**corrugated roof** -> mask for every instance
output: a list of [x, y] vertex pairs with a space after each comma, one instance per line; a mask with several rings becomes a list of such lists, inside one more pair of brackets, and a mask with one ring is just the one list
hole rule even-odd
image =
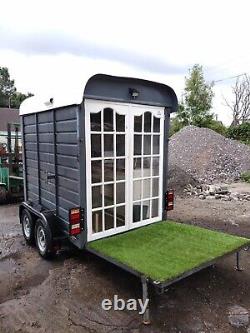
[[7, 123], [20, 123], [19, 111], [18, 109], [8, 108], [0, 108], [0, 131], [7, 131]]

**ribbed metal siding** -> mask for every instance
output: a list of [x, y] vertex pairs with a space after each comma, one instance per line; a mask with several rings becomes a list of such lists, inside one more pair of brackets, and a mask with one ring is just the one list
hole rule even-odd
[[77, 107], [70, 107], [63, 110], [58, 110], [55, 114], [57, 153], [57, 169], [58, 191], [58, 214], [63, 220], [68, 220], [68, 210], [73, 207], [80, 206], [80, 188], [79, 181], [80, 177], [79, 158], [78, 160], [79, 153], [77, 121]]
[[24, 141], [25, 147], [24, 147], [26, 159], [26, 169], [25, 171], [26, 175], [27, 189], [26, 187], [27, 195], [27, 200], [32, 202], [39, 203], [39, 194], [38, 171], [37, 147], [36, 124], [36, 115], [29, 115], [24, 117], [23, 122], [24, 124], [23, 129]]
[[[68, 222], [68, 209], [80, 205], [79, 184], [79, 163], [77, 117], [78, 107], [73, 106], [62, 109], [46, 111], [41, 113], [24, 116], [24, 139], [26, 159], [27, 195], [27, 200], [36, 203], [41, 204], [44, 208], [57, 211], [57, 215], [66, 222]], [[55, 179], [48, 179], [48, 177], [55, 175]], [[67, 223], [63, 226], [67, 229]]]

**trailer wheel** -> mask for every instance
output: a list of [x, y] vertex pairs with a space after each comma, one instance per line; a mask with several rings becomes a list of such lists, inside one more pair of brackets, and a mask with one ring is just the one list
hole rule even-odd
[[0, 203], [5, 203], [7, 199], [7, 191], [5, 187], [6, 186], [0, 186]]
[[30, 213], [27, 209], [25, 209], [22, 211], [21, 218], [21, 222], [23, 235], [25, 239], [28, 244], [33, 245], [35, 240], [34, 229], [34, 219], [33, 219], [31, 214]]
[[38, 219], [35, 226], [35, 232], [36, 244], [39, 254], [45, 259], [49, 259], [53, 255], [52, 246], [52, 233], [50, 228], [48, 222], [41, 219]]

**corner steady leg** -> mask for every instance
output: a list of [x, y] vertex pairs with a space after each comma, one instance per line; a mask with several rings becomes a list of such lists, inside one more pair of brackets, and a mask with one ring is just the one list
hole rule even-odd
[[240, 252], [236, 252], [236, 265], [235, 270], [239, 271], [243, 271], [243, 268], [240, 267]]
[[[148, 287], [147, 278], [143, 276], [141, 278], [142, 285], [143, 303], [144, 303], [144, 305], [148, 298]], [[143, 324], [145, 325], [149, 325], [150, 323], [149, 308], [147, 304], [147, 307], [143, 315]]]

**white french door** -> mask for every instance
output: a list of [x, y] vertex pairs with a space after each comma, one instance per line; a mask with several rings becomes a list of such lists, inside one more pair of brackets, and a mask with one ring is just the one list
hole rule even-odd
[[142, 105], [119, 103], [91, 100], [85, 100], [86, 126], [86, 159], [87, 211], [88, 241], [105, 237], [160, 220], [162, 213], [161, 205], [162, 201], [162, 171], [164, 111], [163, 107], [153, 107]]
[[130, 201], [130, 209], [131, 213], [129, 227], [134, 228], [161, 220], [162, 211], [161, 207], [162, 203], [162, 186], [163, 146], [164, 108], [131, 104], [129, 112], [131, 117], [130, 128], [130, 138], [131, 142], [130, 151], [130, 167], [129, 165], [130, 179], [129, 184], [131, 196]]

